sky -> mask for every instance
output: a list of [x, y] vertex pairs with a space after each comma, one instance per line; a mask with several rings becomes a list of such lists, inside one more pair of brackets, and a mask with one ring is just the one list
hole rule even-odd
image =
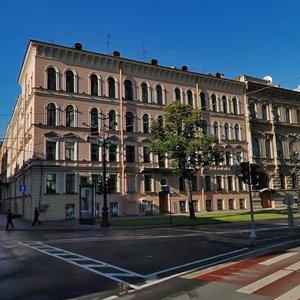
[[187, 65], [191, 71], [207, 74], [219, 72], [231, 79], [243, 74], [260, 78], [268, 75], [273, 78], [273, 84], [286, 88], [293, 89], [300, 85], [300, 1], [296, 0], [154, 0], [58, 0], [54, 1], [36, 0], [0, 0], [0, 142], [4, 137], [6, 128], [11, 118], [17, 97], [22, 93], [17, 80], [28, 42], [32, 39], [72, 47], [74, 43], [79, 42], [83, 45], [84, 50], [108, 54], [118, 50], [124, 58], [142, 61], [149, 61], [153, 58], [157, 59], [160, 65], [169, 67]]

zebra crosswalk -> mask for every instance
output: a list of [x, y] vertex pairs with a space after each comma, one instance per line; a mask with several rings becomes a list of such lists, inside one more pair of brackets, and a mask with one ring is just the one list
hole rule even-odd
[[189, 279], [195, 279], [210, 282], [220, 282], [230, 284], [238, 287], [234, 292], [241, 294], [266, 296], [276, 300], [300, 300], [300, 253], [297, 251], [291, 251], [289, 252], [281, 253], [250, 259], [240, 262], [230, 264], [204, 272], [192, 274], [189, 275]]

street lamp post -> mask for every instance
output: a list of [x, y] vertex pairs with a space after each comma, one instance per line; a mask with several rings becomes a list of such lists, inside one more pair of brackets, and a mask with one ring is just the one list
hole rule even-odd
[[102, 161], [103, 171], [102, 169], [103, 175], [102, 173], [103, 179], [103, 203], [102, 214], [101, 227], [110, 227], [108, 215], [107, 196], [107, 190], [106, 186], [107, 182], [106, 173], [106, 152], [107, 146], [111, 145], [110, 144], [110, 140], [106, 137], [101, 137], [98, 139], [98, 143], [102, 148]]

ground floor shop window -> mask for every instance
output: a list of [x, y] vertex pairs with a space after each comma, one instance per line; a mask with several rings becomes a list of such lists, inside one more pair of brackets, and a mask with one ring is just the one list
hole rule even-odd
[[229, 199], [229, 208], [230, 210], [234, 210], [235, 209], [234, 204], [234, 199]]
[[181, 213], [186, 212], [186, 201], [180, 201], [179, 203], [180, 211]]
[[240, 209], [245, 209], [245, 199], [239, 199], [239, 203]]
[[110, 203], [110, 216], [118, 216], [118, 204], [117, 202], [114, 202]]
[[145, 213], [148, 214], [152, 214], [153, 212], [153, 205], [152, 201], [142, 200], [141, 204], [140, 205], [140, 211]]
[[222, 199], [218, 199], [217, 202], [217, 206], [218, 210], [223, 210], [223, 200]]
[[66, 204], [65, 207], [65, 219], [74, 219], [75, 217], [75, 204]]
[[210, 200], [206, 200], [206, 211], [212, 211], [212, 201]]

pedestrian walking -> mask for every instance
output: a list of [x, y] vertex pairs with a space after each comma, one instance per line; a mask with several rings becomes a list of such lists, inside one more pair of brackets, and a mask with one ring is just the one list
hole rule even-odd
[[34, 213], [34, 219], [32, 225], [33, 226], [36, 224], [34, 223], [39, 223], [37, 224], [41, 225], [41, 222], [39, 220], [39, 212], [36, 206]]
[[10, 209], [8, 209], [7, 214], [7, 222], [6, 227], [5, 229], [7, 230], [9, 226], [10, 225], [13, 229], [14, 227], [13, 223], [12, 221], [13, 217]]

